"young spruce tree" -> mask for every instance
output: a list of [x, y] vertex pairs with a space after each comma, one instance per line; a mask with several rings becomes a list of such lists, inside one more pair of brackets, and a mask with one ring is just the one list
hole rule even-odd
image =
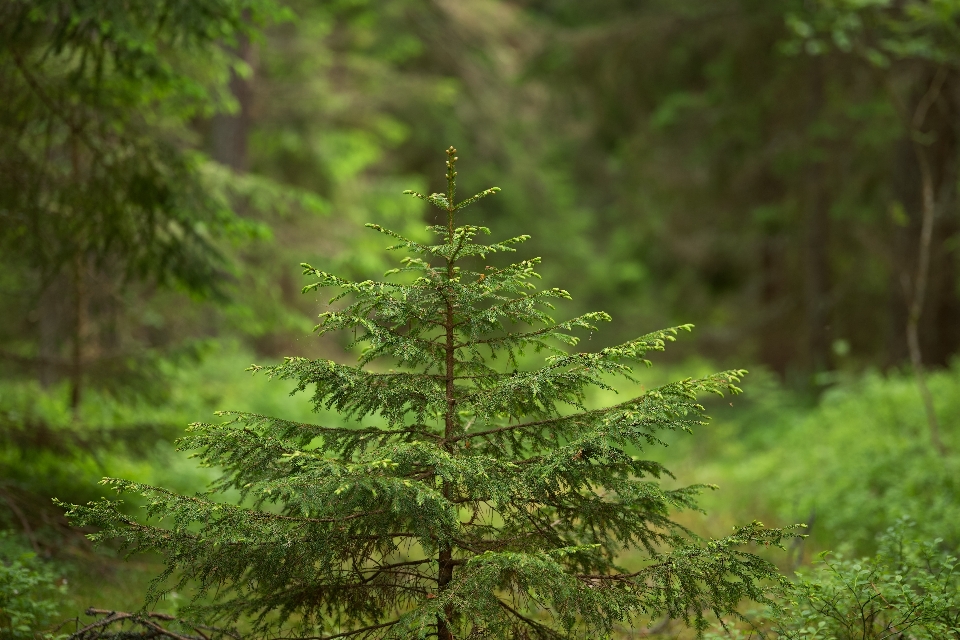
[[[71, 508], [75, 523], [101, 527], [94, 540], [119, 539], [133, 551], [156, 550], [166, 557], [167, 568], [151, 588], [150, 599], [192, 582], [198, 591], [189, 615], [222, 623], [246, 619], [256, 635], [380, 638], [560, 638], [610, 634], [615, 624], [664, 615], [704, 629], [706, 614], [733, 615], [741, 599], [765, 600], [765, 585], [781, 580], [774, 567], [742, 547], [777, 544], [789, 533], [753, 523], [722, 539], [703, 541], [670, 519], [672, 509], [694, 508], [699, 486], [665, 490], [655, 480], [669, 472], [659, 464], [630, 454], [659, 443], [658, 432], [690, 429], [705, 419], [697, 394], [736, 392], [741, 370], [677, 381], [605, 409], [584, 407], [588, 387], [610, 388], [613, 375], [632, 380], [632, 369], [690, 325], [656, 332], [597, 352], [569, 353], [556, 345], [576, 346], [575, 329], [592, 332], [609, 315], [593, 312], [558, 324], [548, 314], [551, 300], [569, 298], [563, 289], [534, 290], [536, 258], [499, 268], [483, 264], [486, 255], [513, 250], [527, 235], [486, 245], [477, 241], [488, 229], [458, 221], [464, 208], [499, 190], [494, 187], [457, 203], [455, 149], [447, 150], [446, 193], [412, 194], [443, 210], [447, 223], [430, 227], [437, 244], [421, 244], [374, 224], [368, 226], [397, 240], [393, 248], [412, 253], [382, 279], [352, 282], [304, 264], [304, 273], [316, 280], [303, 291], [328, 288], [339, 291], [317, 326], [318, 333], [347, 329], [364, 348], [357, 367], [299, 357], [255, 370], [296, 384], [296, 392], [312, 388], [314, 408], [334, 409], [357, 425], [349, 428], [303, 424], [255, 414], [230, 412], [227, 423], [192, 425], [181, 445], [224, 473], [206, 495], [186, 496], [124, 480], [104, 479], [114, 489], [146, 496], [148, 518], [160, 518], [167, 526], [141, 524], [108, 500]], [[639, 571], [625, 572], [616, 557], [627, 549], [640, 549], [647, 557]], [[522, 370], [519, 356], [531, 352], [549, 354], [541, 368]], [[236, 506], [214, 498], [233, 489], [247, 500]], [[377, 366], [384, 358], [391, 358], [397, 370]], [[380, 415], [382, 427], [361, 422]]]

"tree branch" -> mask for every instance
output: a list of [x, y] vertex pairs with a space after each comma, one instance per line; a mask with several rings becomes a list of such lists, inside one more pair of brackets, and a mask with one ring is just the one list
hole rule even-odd
[[925, 148], [919, 138], [929, 109], [938, 99], [947, 76], [947, 69], [941, 66], [911, 117], [888, 79], [886, 86], [888, 93], [906, 128], [917, 159], [921, 175], [922, 205], [922, 217], [916, 273], [910, 285], [906, 334], [911, 363], [926, 414], [931, 441], [940, 456], [945, 456], [947, 451], [940, 435], [940, 429], [932, 396], [926, 383], [926, 376], [919, 336], [919, 328], [927, 287], [931, 258], [931, 247], [936, 208], [935, 189], [932, 168]]
[[350, 631], [327, 636], [295, 637], [281, 637], [276, 640], [332, 640], [336, 638], [343, 638], [392, 626], [398, 623], [401, 620], [397, 619], [389, 622], [370, 626]]
[[561, 635], [551, 628], [523, 615], [498, 598], [497, 603], [512, 615], [537, 631], [551, 637], [559, 639], [564, 636]]

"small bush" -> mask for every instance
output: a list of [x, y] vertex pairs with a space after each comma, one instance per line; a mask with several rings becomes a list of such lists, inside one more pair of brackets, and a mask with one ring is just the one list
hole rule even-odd
[[858, 559], [848, 559], [839, 554], [824, 553], [817, 564], [807, 573], [799, 575], [789, 593], [781, 600], [779, 609], [770, 608], [751, 616], [754, 628], [718, 629], [707, 635], [707, 639], [734, 638], [777, 638], [783, 640], [935, 640], [960, 639], [960, 565], [957, 558], [943, 551], [939, 540], [919, 541], [907, 539], [910, 524], [900, 521], [879, 537], [879, 550], [874, 556]]
[[34, 639], [39, 638], [51, 639], [57, 637], [48, 630], [58, 617], [60, 601], [65, 592], [65, 585], [57, 585], [53, 574], [36, 559], [35, 554], [25, 551], [8, 537], [0, 533], [0, 640]]

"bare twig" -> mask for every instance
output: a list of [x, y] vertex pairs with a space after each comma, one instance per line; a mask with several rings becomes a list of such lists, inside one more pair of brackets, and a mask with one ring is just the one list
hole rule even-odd
[[940, 435], [940, 429], [932, 396], [927, 385], [919, 337], [919, 326], [927, 289], [931, 258], [931, 248], [936, 209], [936, 201], [933, 174], [926, 148], [923, 142], [921, 130], [929, 110], [939, 97], [947, 77], [946, 67], [940, 67], [925, 94], [920, 100], [911, 117], [894, 89], [888, 82], [887, 89], [892, 101], [908, 131], [921, 174], [922, 208], [921, 231], [919, 241], [919, 252], [915, 275], [908, 290], [909, 302], [906, 334], [911, 363], [925, 410], [932, 444], [941, 456], [946, 455], [947, 450]]
[[921, 170], [923, 199], [923, 211], [916, 276], [911, 287], [911, 301], [907, 321], [906, 331], [911, 361], [926, 413], [931, 440], [938, 453], [942, 456], [948, 452], [940, 436], [940, 429], [932, 396], [926, 382], [926, 375], [919, 338], [919, 327], [928, 281], [931, 257], [931, 248], [935, 209], [935, 203], [932, 173], [926, 150], [915, 140], [913, 144]]
[[[377, 624], [349, 631], [327, 636], [314, 636], [298, 638], [296, 640], [331, 640], [335, 638], [344, 638], [374, 631], [392, 626], [398, 623], [399, 619], [385, 623]], [[277, 640], [294, 640], [293, 638], [284, 638], [277, 638]]]
[[[218, 636], [225, 636], [239, 640], [240, 636], [234, 631], [199, 624], [177, 618], [171, 615], [157, 612], [149, 612], [135, 613], [94, 608], [90, 607], [85, 613], [89, 616], [103, 616], [79, 629], [68, 637], [68, 640], [96, 640], [138, 637], [145, 638], [168, 638], [172, 640], [210, 640], [210, 636], [203, 631], [209, 631]], [[189, 635], [177, 632], [163, 626], [160, 622], [175, 622], [194, 631], [198, 635]], [[109, 630], [114, 625], [122, 625], [127, 622], [143, 629], [138, 632], [132, 632], [121, 629]]]
[[929, 110], [939, 97], [947, 77], [947, 71], [946, 67], [940, 67], [937, 72], [928, 90], [919, 102], [912, 119], [911, 124], [913, 130], [919, 131], [924, 123]]

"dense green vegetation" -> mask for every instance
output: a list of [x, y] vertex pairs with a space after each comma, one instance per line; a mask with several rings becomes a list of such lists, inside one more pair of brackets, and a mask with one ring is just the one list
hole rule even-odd
[[0, 609], [0, 630], [5, 638], [27, 639], [36, 637], [38, 631], [49, 629], [61, 620], [61, 603], [66, 589], [64, 584], [57, 585], [53, 570], [37, 561], [36, 554], [12, 542], [7, 534], [0, 541]]
[[[427, 195], [407, 191], [446, 213], [446, 224], [432, 226], [433, 244], [417, 242], [376, 224], [367, 225], [396, 241], [391, 248], [409, 253], [380, 280], [350, 281], [303, 263], [304, 274], [315, 280], [303, 292], [334, 289], [329, 310], [323, 312], [316, 333], [351, 330], [362, 354], [355, 368], [328, 359], [286, 358], [281, 365], [250, 368], [277, 379], [295, 381], [296, 392], [312, 388], [314, 410], [335, 410], [351, 427], [318, 425], [247, 412], [226, 412], [226, 423], [194, 423], [180, 443], [206, 466], [224, 470], [206, 495], [185, 495], [119, 477], [103, 480], [120, 494], [146, 497], [149, 526], [126, 515], [121, 502], [107, 499], [69, 508], [68, 517], [78, 525], [96, 527], [95, 542], [117, 539], [134, 552], [160, 551], [167, 566], [148, 600], [197, 585], [183, 616], [232, 626], [248, 618], [255, 636], [376, 635], [386, 638], [523, 637], [550, 638], [610, 631], [641, 616], [669, 616], [705, 630], [705, 613], [735, 616], [743, 599], [769, 603], [768, 586], [782, 581], [774, 566], [744, 548], [778, 546], [790, 532], [751, 524], [722, 539], [702, 541], [670, 517], [673, 510], [694, 509], [703, 485], [662, 490], [656, 480], [671, 473], [660, 463], [636, 455], [670, 432], [686, 432], [706, 422], [698, 395], [736, 393], [743, 371], [734, 370], [671, 382], [611, 406], [588, 409], [584, 404], [591, 389], [613, 389], [610, 378], [635, 382], [634, 369], [690, 325], [657, 331], [593, 353], [567, 354], [585, 330], [590, 336], [609, 315], [594, 311], [559, 323], [549, 316], [554, 300], [570, 298], [562, 288], [536, 288], [538, 259], [523, 259], [500, 268], [484, 264], [492, 254], [512, 252], [530, 237], [524, 235], [481, 245], [490, 228], [470, 224], [466, 207], [500, 191], [495, 187], [466, 198], [457, 198], [457, 151], [447, 149], [446, 192]], [[646, 552], [641, 570], [625, 570], [619, 560], [626, 551]], [[519, 360], [542, 351], [549, 354], [538, 368], [523, 367]], [[239, 506], [221, 500], [229, 492], [239, 492]], [[370, 418], [382, 419], [384, 426], [367, 426]]]
[[[311, 414], [309, 404], [243, 371], [252, 362], [275, 363], [288, 354], [348, 361], [359, 354], [346, 337], [311, 335], [321, 300], [300, 294], [300, 260], [359, 281], [392, 267], [376, 234], [357, 232], [368, 220], [422, 243], [439, 217], [421, 201], [397, 197], [401, 190], [437, 191], [436, 150], [455, 144], [465, 159], [461, 188], [472, 193], [496, 183], [504, 192], [477, 204], [475, 222], [507, 237], [530, 233], [525, 252], [543, 258], [544, 281], [571, 290], [554, 313], [565, 318], [604, 308], [614, 321], [577, 348], [593, 352], [658, 328], [693, 321], [698, 328], [636, 382], [587, 394], [590, 408], [613, 404], [675, 379], [745, 365], [744, 396], [706, 403], [713, 422], [670, 438], [658, 459], [684, 481], [721, 485], [701, 498], [708, 515], [677, 514], [678, 522], [707, 537], [723, 537], [732, 526], [757, 519], [776, 527], [804, 521], [810, 537], [768, 557], [808, 591], [786, 597], [787, 613], [757, 612], [762, 628], [794, 638], [809, 626], [837, 636], [834, 618], [817, 612], [810, 585], [825, 585], [836, 602], [850, 602], [835, 580], [928, 557], [924, 571], [946, 566], [960, 544], [960, 215], [957, 204], [960, 139], [960, 3], [955, 0], [203, 0], [162, 0], [146, 3], [81, 0], [7, 0], [0, 5], [0, 423], [1, 634], [31, 634], [94, 606], [135, 610], [162, 564], [149, 553], [122, 563], [111, 546], [96, 551], [50, 500], [96, 501], [105, 474], [193, 494], [217, 476], [173, 449], [185, 426], [224, 408], [349, 427], [336, 413]], [[901, 537], [920, 546], [905, 559], [891, 557], [886, 531], [905, 516], [914, 523]], [[863, 563], [810, 564], [828, 548]], [[650, 621], [664, 638], [686, 633], [678, 622]], [[172, 593], [156, 606], [173, 613], [189, 598]], [[123, 508], [132, 516], [142, 503], [132, 498]], [[503, 268], [510, 260], [492, 255], [489, 266]]]

